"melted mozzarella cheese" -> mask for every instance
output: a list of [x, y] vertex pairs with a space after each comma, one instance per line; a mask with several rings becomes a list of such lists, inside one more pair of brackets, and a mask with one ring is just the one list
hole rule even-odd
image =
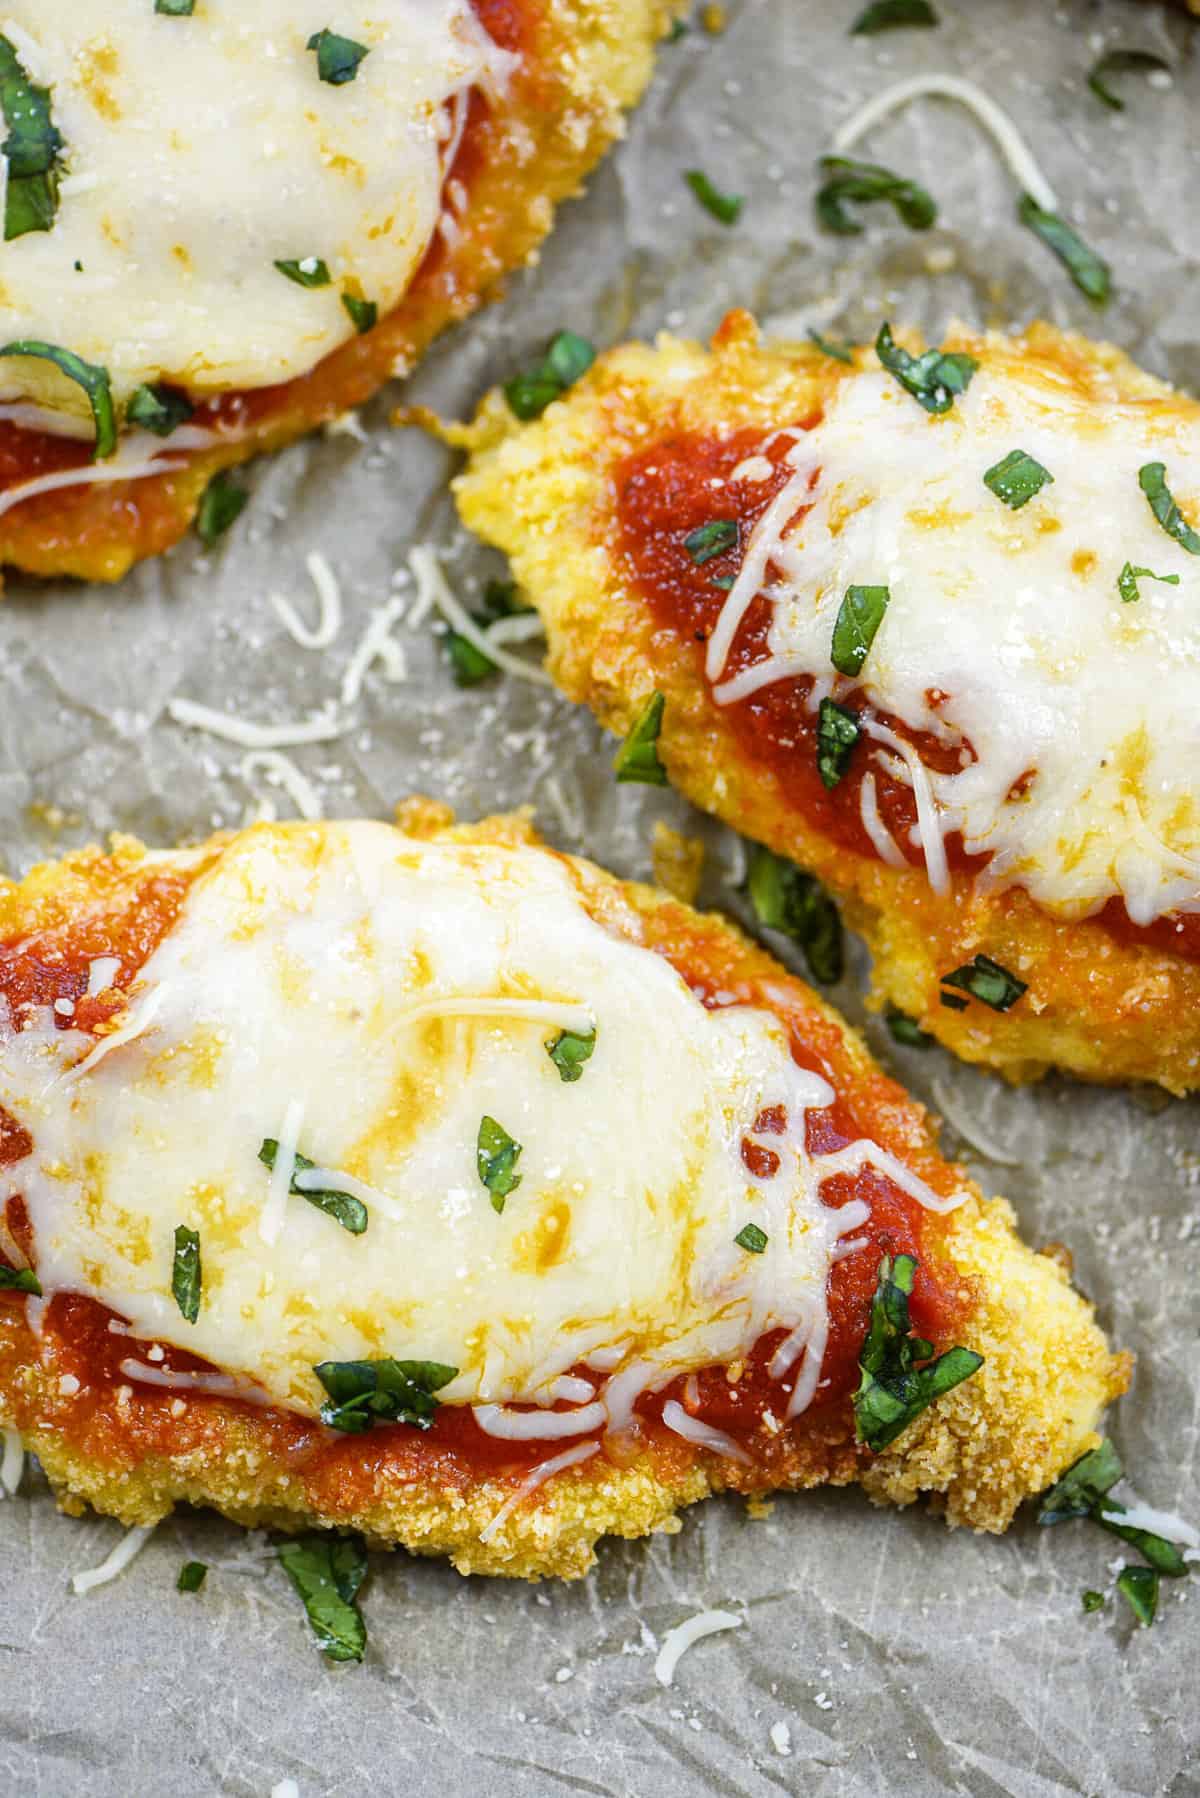
[[[416, 843], [383, 824], [259, 826], [241, 833], [191, 888], [175, 926], [148, 962], [122, 1030], [101, 1042], [43, 1020], [0, 1043], [0, 1102], [31, 1131], [35, 1150], [6, 1176], [29, 1208], [43, 1288], [89, 1292], [128, 1319], [131, 1333], [185, 1347], [302, 1411], [320, 1403], [315, 1363], [387, 1355], [443, 1361], [461, 1370], [444, 1398], [489, 1404], [591, 1394], [589, 1382], [553, 1383], [578, 1361], [604, 1367], [609, 1388], [587, 1417], [622, 1422], [636, 1393], [682, 1369], [737, 1359], [768, 1329], [788, 1329], [814, 1387], [824, 1328], [826, 1280], [840, 1240], [865, 1219], [865, 1205], [824, 1206], [819, 1183], [842, 1164], [811, 1162], [805, 1150], [805, 1110], [831, 1103], [832, 1088], [794, 1063], [783, 1025], [769, 1012], [740, 1005], [708, 1012], [666, 960], [594, 922], [568, 864], [541, 849]], [[276, 1170], [297, 1151], [367, 1204], [367, 1231], [356, 1237], [294, 1191], [277, 1193], [258, 1152], [266, 1137], [279, 1139]], [[477, 1131], [486, 1114], [520, 1143], [519, 1182], [497, 1215], [476, 1166]], [[203, 1276], [198, 1321], [188, 1325], [171, 1295], [176, 1226], [198, 1232]], [[769, 1137], [779, 1165], [765, 1180], [746, 1171], [741, 1148], [764, 1107], [783, 1107], [788, 1131]], [[593, 1020], [597, 1044], [578, 1081], [564, 1083], [546, 1050], [561, 1024], [583, 1029]], [[747, 1253], [733, 1239], [751, 1221], [767, 1232], [766, 1252]], [[888, 1164], [885, 1152], [860, 1143], [846, 1153]]]
[[[108, 368], [119, 401], [140, 383], [168, 379], [201, 393], [274, 384], [302, 374], [355, 332], [340, 298], [344, 291], [377, 303], [381, 316], [401, 298], [437, 227], [447, 147], [447, 100], [504, 79], [513, 61], [487, 38], [467, 0], [345, 0], [334, 13], [310, 0], [203, 0], [191, 17], [157, 15], [152, 0], [10, 0], [1, 21], [30, 76], [49, 88], [53, 121], [63, 139], [59, 206], [52, 228], [6, 243], [0, 297], [0, 340], [44, 339]], [[32, 401], [87, 416], [84, 395], [45, 361], [11, 358], [0, 364], [0, 398]], [[309, 38], [326, 27], [368, 48], [354, 78], [337, 86], [320, 80]], [[324, 260], [330, 285], [307, 289], [282, 275], [274, 262]]]
[[[1200, 906], [1200, 563], [1158, 525], [1137, 482], [1141, 465], [1165, 461], [1169, 486], [1188, 517], [1200, 519], [1200, 409], [1154, 403], [1085, 403], [1066, 380], [985, 361], [949, 413], [931, 418], [888, 374], [871, 371], [841, 383], [824, 419], [788, 453], [793, 477], [758, 525], [710, 648], [709, 677], [719, 682], [736, 624], [760, 589], [774, 606], [767, 662], [715, 687], [726, 703], [771, 680], [806, 672], [819, 678], [810, 702], [858, 686], [874, 707], [962, 749], [960, 768], [945, 774], [924, 767], [905, 742], [868, 715], [861, 750], [913, 786], [930, 881], [946, 885], [942, 835], [960, 829], [968, 850], [988, 854], [987, 881], [1022, 884], [1046, 909], [1084, 916], [1119, 894], [1135, 923]], [[839, 605], [849, 585], [887, 585], [891, 601], [857, 680], [831, 676], [831, 640]], [[1030, 453], [1054, 481], [1016, 512], [985, 488], [983, 474], [1015, 448]], [[1142, 578], [1138, 603], [1122, 603], [1116, 582], [1126, 561], [1176, 579], [1177, 586]]]

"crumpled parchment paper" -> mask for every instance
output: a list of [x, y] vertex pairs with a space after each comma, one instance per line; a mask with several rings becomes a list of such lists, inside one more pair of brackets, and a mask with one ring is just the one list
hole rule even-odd
[[[0, 1511], [0, 1790], [45, 1798], [160, 1798], [180, 1793], [262, 1798], [290, 1778], [304, 1798], [397, 1794], [764, 1798], [779, 1791], [850, 1798], [1197, 1792], [1198, 1599], [1185, 1581], [1164, 1581], [1159, 1623], [1139, 1632], [1119, 1600], [1085, 1618], [1080, 1590], [1110, 1586], [1121, 1546], [1087, 1524], [978, 1540], [924, 1515], [877, 1512], [855, 1492], [784, 1497], [758, 1522], [735, 1500], [708, 1502], [672, 1537], [604, 1547], [594, 1576], [572, 1587], [465, 1581], [442, 1565], [378, 1556], [364, 1600], [371, 1641], [364, 1666], [326, 1667], [281, 1572], [256, 1541], [211, 1516], [184, 1513], [165, 1523], [121, 1580], [77, 1599], [67, 1576], [101, 1561], [119, 1536], [113, 1522], [60, 1518], [36, 1472]], [[950, 315], [1003, 326], [1040, 315], [1112, 336], [1156, 371], [1200, 391], [1200, 78], [1190, 25], [1159, 7], [1116, 0], [937, 0], [941, 29], [849, 38], [858, 0], [732, 0], [723, 37], [696, 31], [663, 51], [657, 80], [622, 146], [499, 306], [440, 343], [406, 394], [461, 417], [488, 383], [527, 363], [564, 324], [606, 343], [663, 326], [703, 334], [736, 302], [789, 330], [873, 336], [883, 316], [937, 330]], [[260, 465], [243, 519], [208, 557], [192, 541], [114, 590], [12, 583], [0, 612], [0, 845], [11, 870], [114, 827], [166, 844], [289, 799], [238, 771], [243, 753], [170, 722], [166, 703], [180, 695], [260, 721], [308, 716], [337, 693], [347, 659], [416, 540], [436, 543], [462, 595], [496, 567], [458, 532], [444, 487], [454, 459], [421, 435], [387, 428], [392, 392], [362, 414], [369, 441], [331, 434]], [[954, 1111], [945, 1145], [1018, 1206], [1029, 1239], [1066, 1241], [1114, 1339], [1140, 1356], [1135, 1386], [1114, 1417], [1115, 1438], [1143, 1498], [1196, 1517], [1200, 1106], [1050, 1081], [1019, 1093], [944, 1056], [899, 1049], [868, 1019], [874, 1047], [933, 1108]], [[372, 675], [337, 740], [293, 751], [329, 813], [383, 813], [412, 790], [448, 799], [464, 817], [529, 801], [550, 838], [630, 875], [647, 876], [654, 819], [700, 832], [710, 847], [705, 898], [734, 907], [732, 838], [668, 794], [613, 785], [610, 741], [558, 696], [508, 678], [460, 693], [432, 631], [401, 626], [408, 680]], [[814, 164], [838, 121], [884, 83], [930, 68], [972, 77], [1018, 121], [1060, 192], [1062, 207], [1113, 265], [1117, 297], [1099, 320], [1048, 252], [1015, 222], [1012, 180], [969, 116], [929, 100], [884, 124], [856, 151], [922, 180], [941, 203], [939, 226], [918, 236], [876, 207], [861, 238], [822, 237], [813, 224]], [[312, 610], [304, 557], [316, 549], [339, 575], [348, 615], [339, 640], [324, 654], [297, 649], [268, 601], [273, 590]], [[1170, 86], [1124, 77], [1127, 111], [1108, 113], [1084, 86], [1099, 48], [1156, 49], [1176, 66]], [[708, 1604], [735, 1610], [744, 1627], [696, 1646], [666, 1691], [653, 1679], [654, 1642]], [[726, 231], [697, 206], [680, 178], [693, 165], [748, 201], [739, 228]], [[194, 1556], [212, 1567], [199, 1597], [175, 1592], [177, 1567]], [[860, 1021], [861, 957], [835, 997]], [[971, 1147], [997, 1145], [1011, 1166]]]

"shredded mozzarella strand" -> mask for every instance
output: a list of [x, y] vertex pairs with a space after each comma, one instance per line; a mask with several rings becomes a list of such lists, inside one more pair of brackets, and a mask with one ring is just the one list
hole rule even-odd
[[505, 672], [541, 685], [552, 686], [551, 678], [544, 669], [529, 664], [508, 652], [495, 642], [477, 625], [450, 590], [440, 563], [429, 545], [418, 545], [410, 552], [409, 563], [418, 587], [417, 606], [427, 595], [457, 633]]
[[105, 991], [110, 989], [120, 969], [120, 960], [113, 956], [101, 956], [92, 959], [89, 963], [86, 996], [94, 997]]
[[381, 662], [384, 679], [392, 683], [400, 683], [408, 677], [407, 660], [403, 646], [390, 635], [392, 628], [404, 615], [408, 599], [401, 595], [392, 598], [374, 612], [345, 670], [341, 688], [341, 704], [347, 709], [356, 704], [361, 694], [366, 674], [374, 663]]
[[604, 1404], [598, 1401], [569, 1412], [509, 1410], [495, 1403], [473, 1406], [474, 1420], [487, 1435], [508, 1440], [552, 1439], [582, 1434], [603, 1426], [608, 1419]]
[[888, 745], [903, 759], [910, 777], [917, 811], [917, 830], [925, 860], [929, 884], [936, 893], [943, 894], [949, 891], [950, 881], [943, 834], [943, 825], [927, 770], [912, 745], [876, 720], [864, 715], [861, 720], [862, 727], [871, 737]]
[[18, 1491], [24, 1468], [25, 1457], [22, 1439], [18, 1431], [11, 1428], [5, 1428], [1, 1433], [3, 1441], [3, 1453], [0, 1459], [0, 1497], [14, 1497]]
[[601, 1447], [597, 1442], [575, 1445], [547, 1461], [540, 1463], [523, 1478], [510, 1496], [480, 1532], [479, 1540], [485, 1543], [489, 1541], [523, 1500], [555, 1474], [571, 1466], [580, 1464], [595, 1455]]
[[812, 1164], [818, 1183], [837, 1174], [856, 1174], [865, 1166], [871, 1166], [881, 1172], [905, 1193], [931, 1212], [945, 1214], [961, 1206], [969, 1196], [964, 1190], [942, 1198], [894, 1156], [871, 1139], [860, 1139], [837, 1151], [814, 1159]]
[[301, 817], [311, 821], [323, 817], [323, 805], [315, 788], [294, 761], [279, 751], [273, 750], [248, 751], [239, 764], [238, 772], [241, 779], [253, 790], [255, 774], [261, 772], [270, 783], [283, 789], [292, 801]]
[[326, 1191], [343, 1192], [399, 1222], [405, 1222], [409, 1215], [405, 1208], [386, 1193], [351, 1174], [336, 1168], [315, 1165], [310, 1169], [301, 1169], [294, 1173], [294, 1185], [303, 1192]]
[[283, 1224], [289, 1192], [295, 1168], [295, 1160], [305, 1105], [297, 1098], [288, 1103], [277, 1141], [277, 1150], [268, 1186], [267, 1197], [259, 1217], [259, 1234], [264, 1243], [273, 1244], [277, 1239]]
[[61, 470], [39, 476], [0, 492], [0, 517], [26, 500], [40, 494], [79, 485], [112, 483], [125, 480], [132, 481], [182, 469], [186, 464], [177, 458], [156, 460], [149, 456], [122, 461], [119, 454], [101, 463], [89, 463], [79, 468]]
[[72, 1085], [88, 1073], [113, 1050], [137, 1038], [148, 1028], [164, 1001], [168, 990], [165, 983], [152, 989], [137, 1006], [131, 1009], [124, 1024], [115, 1031], [101, 1038], [94, 1048], [78, 1063], [59, 1077], [55, 1084]]
[[932, 1091], [939, 1110], [963, 1141], [990, 1162], [1000, 1166], [1019, 1167], [1023, 1158], [1008, 1153], [997, 1145], [974, 1121], [964, 1116], [946, 1083], [941, 1077], [935, 1077], [932, 1083]]
[[266, 750], [299, 746], [310, 743], [331, 741], [343, 734], [344, 727], [328, 711], [309, 720], [273, 725], [260, 725], [222, 712], [190, 700], [174, 698], [167, 703], [167, 711], [172, 720], [184, 727], [203, 731], [242, 748], [253, 750]]
[[[290, 1777], [276, 1783], [271, 1789], [269, 1798], [301, 1798], [300, 1789], [296, 1781]], [[272, 1551], [272, 1560], [275, 1553]]]
[[860, 812], [864, 828], [881, 860], [892, 867], [903, 868], [907, 866], [906, 858], [884, 823], [878, 808], [876, 784], [873, 773], [869, 772], [864, 774], [860, 784]]
[[545, 637], [546, 633], [544, 622], [537, 613], [519, 613], [497, 619], [485, 629], [484, 635], [489, 644], [523, 643]]
[[288, 598], [282, 594], [272, 593], [268, 599], [285, 628], [297, 644], [308, 650], [320, 650], [328, 647], [336, 640], [342, 625], [342, 600], [339, 584], [326, 558], [315, 550], [306, 556], [306, 566], [317, 596], [319, 611], [316, 625], [310, 628], [304, 622]]
[[73, 1575], [70, 1582], [75, 1595], [81, 1595], [118, 1577], [140, 1552], [153, 1533], [157, 1525], [131, 1527], [104, 1561], [95, 1568]]
[[670, 1688], [679, 1661], [685, 1652], [697, 1642], [710, 1635], [741, 1627], [744, 1619], [729, 1612], [715, 1609], [705, 1611], [693, 1616], [671, 1630], [664, 1638], [655, 1662], [654, 1670], [656, 1678], [661, 1685]]
[[833, 149], [842, 155], [888, 115], [915, 99], [930, 96], [954, 99], [969, 109], [991, 136], [1017, 183], [1045, 210], [1057, 211], [1058, 205], [1054, 191], [1010, 117], [975, 84], [954, 75], [933, 73], [904, 80], [875, 95], [837, 129], [833, 137]]
[[420, 1003], [398, 1013], [394, 1028], [401, 1028], [426, 1017], [441, 1015], [467, 1017], [508, 1017], [553, 1025], [562, 1030], [577, 1034], [588, 1034], [594, 1027], [595, 1020], [589, 1009], [580, 1003], [483, 997], [472, 998], [450, 995]]
[[795, 472], [770, 503], [756, 525], [734, 583], [723, 605], [707, 646], [705, 656], [705, 676], [713, 687], [719, 681], [742, 621], [764, 583], [768, 564], [788, 523], [807, 498], [817, 467], [800, 444], [786, 458]]
[[252, 1382], [233, 1375], [204, 1371], [172, 1370], [147, 1364], [128, 1357], [118, 1365], [123, 1377], [144, 1384], [170, 1390], [199, 1392], [239, 1399], [244, 1402], [272, 1407], [276, 1402], [271, 1396]]
[[662, 1419], [667, 1428], [685, 1440], [743, 1465], [752, 1465], [751, 1459], [729, 1435], [691, 1416], [677, 1401], [672, 1399], [663, 1404]]
[[1187, 1549], [1200, 1550], [1200, 1532], [1175, 1513], [1156, 1509], [1135, 1498], [1128, 1501], [1117, 1498], [1124, 1506], [1124, 1512], [1115, 1519], [1124, 1526], [1146, 1530]]

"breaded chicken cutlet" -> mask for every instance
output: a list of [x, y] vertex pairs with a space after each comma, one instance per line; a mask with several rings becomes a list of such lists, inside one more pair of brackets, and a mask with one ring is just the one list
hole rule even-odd
[[710, 349], [671, 338], [615, 349], [536, 422], [521, 424], [497, 392], [462, 439], [474, 452], [455, 489], [465, 524], [507, 554], [522, 596], [542, 613], [555, 680], [617, 732], [656, 726], [660, 761], [684, 795], [824, 881], [873, 950], [875, 994], [963, 1057], [1023, 1081], [1053, 1065], [1095, 1081], [1153, 1081], [1179, 1094], [1200, 1083], [1200, 404], [1141, 372], [1121, 352], [1037, 324], [1020, 340], [956, 330], [932, 349], [882, 330], [875, 349], [761, 344], [749, 315], [730, 314]]
[[[0, 73], [25, 129], [5, 190], [5, 275], [0, 320], [0, 561], [37, 573], [112, 581], [186, 532], [215, 473], [336, 419], [412, 366], [439, 329], [468, 315], [545, 237], [558, 202], [577, 192], [649, 81], [654, 42], [671, 20], [672, 0], [386, 0], [341, 6], [334, 27], [312, 32], [285, 0], [192, 7], [14, 0], [0, 45]], [[204, 535], [213, 537], [238, 507], [238, 495], [218, 486], [200, 517]]]
[[373, 1541], [450, 1557], [462, 1572], [575, 1577], [588, 1570], [597, 1539], [674, 1527], [679, 1508], [723, 1488], [746, 1494], [859, 1480], [876, 1500], [904, 1504], [931, 1493], [952, 1522], [1001, 1531], [1018, 1505], [1094, 1443], [1097, 1418], [1128, 1378], [1058, 1261], [1021, 1245], [1005, 1201], [990, 1201], [938, 1153], [925, 1117], [820, 998], [723, 921], [541, 846], [520, 819], [453, 828], [436, 809], [413, 801], [400, 823], [258, 825], [186, 851], [151, 854], [131, 840], [70, 855], [0, 889], [0, 1112], [6, 1290], [0, 1290], [0, 1416], [39, 1457], [63, 1506], [148, 1525], [182, 1501], [211, 1505], [245, 1525], [357, 1527]]

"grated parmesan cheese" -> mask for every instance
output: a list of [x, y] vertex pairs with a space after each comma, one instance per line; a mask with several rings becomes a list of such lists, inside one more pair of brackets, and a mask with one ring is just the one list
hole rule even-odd
[[141, 1551], [154, 1532], [156, 1525], [131, 1527], [106, 1558], [96, 1568], [72, 1575], [70, 1583], [75, 1595], [82, 1595], [117, 1578]]

